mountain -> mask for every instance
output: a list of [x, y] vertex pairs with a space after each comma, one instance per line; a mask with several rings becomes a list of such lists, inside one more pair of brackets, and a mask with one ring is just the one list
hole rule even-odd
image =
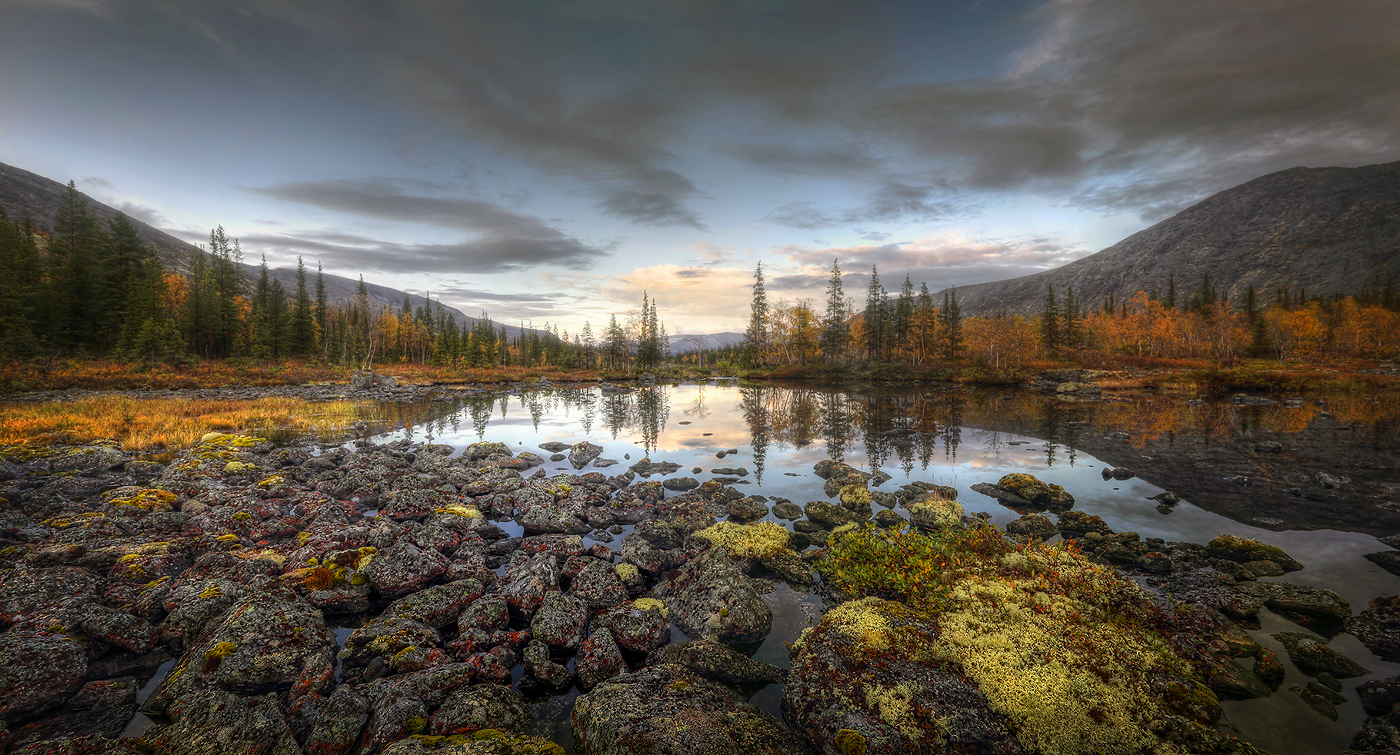
[[743, 342], [745, 338], [743, 333], [726, 332], [706, 335], [682, 334], [669, 336], [669, 353], [676, 356], [698, 350], [711, 350], [736, 345]]
[[1179, 302], [1199, 288], [1206, 273], [1219, 294], [1241, 303], [1252, 284], [1263, 302], [1271, 302], [1276, 288], [1302, 286], [1310, 294], [1354, 293], [1365, 287], [1383, 285], [1389, 275], [1400, 284], [1400, 161], [1354, 168], [1294, 168], [1264, 176], [1216, 194], [1166, 220], [1133, 235], [1097, 253], [1055, 269], [1023, 277], [962, 287], [955, 290], [964, 315], [986, 315], [1000, 310], [1030, 315], [1043, 309], [1046, 285], [1054, 284], [1059, 299], [1072, 284], [1076, 298], [1087, 308], [1097, 307], [1111, 294], [1122, 303], [1139, 291], [1166, 292], [1173, 275]]
[[[0, 205], [12, 221], [22, 222], [28, 219], [37, 229], [52, 230], [55, 214], [66, 189], [66, 185], [0, 162]], [[134, 218], [130, 218], [142, 239], [154, 248], [167, 270], [184, 274], [188, 273], [192, 253], [196, 250], [195, 246]], [[328, 302], [335, 303], [351, 299], [356, 293], [359, 278], [345, 277], [326, 272], [323, 276]], [[366, 281], [366, 289], [373, 306], [386, 306], [398, 311], [404, 300], [405, 292]], [[89, 210], [106, 224], [119, 211], [84, 194]], [[275, 268], [270, 271], [270, 276], [280, 281], [286, 289], [294, 294], [296, 287], [295, 268]], [[242, 267], [243, 276], [251, 285], [256, 283], [259, 273], [258, 265], [244, 263]], [[457, 309], [443, 305], [447, 312], [454, 316], [459, 327], [464, 321], [472, 325], [476, 320]], [[503, 326], [511, 338], [519, 337], [522, 328], [497, 322], [495, 326], [498, 332]], [[415, 310], [427, 301], [424, 297], [411, 293], [408, 298]], [[308, 285], [314, 297], [315, 271], [313, 261], [308, 272]]]

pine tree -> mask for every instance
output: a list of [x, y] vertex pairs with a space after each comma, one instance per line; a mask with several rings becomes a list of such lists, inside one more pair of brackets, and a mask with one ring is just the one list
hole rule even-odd
[[605, 355], [608, 369], [619, 369], [625, 367], [627, 352], [626, 335], [616, 318], [616, 314], [612, 314], [606, 331], [605, 342]]
[[95, 305], [97, 263], [107, 240], [73, 181], [66, 188], [55, 216], [52, 241], [49, 246], [49, 267], [51, 304], [49, 330], [53, 335], [55, 345], [74, 349], [90, 344], [94, 338], [98, 318], [107, 316]]
[[765, 363], [765, 353], [769, 337], [769, 310], [761, 261], [756, 268], [752, 290], [751, 315], [750, 322], [746, 330], [744, 343], [750, 365], [761, 366]]
[[1174, 310], [1176, 307], [1176, 287], [1174, 279], [1174, 272], [1169, 275], [1169, 285], [1166, 299], [1164, 303], [1165, 307], [1170, 310]]
[[1064, 304], [1061, 308], [1061, 339], [1064, 345], [1073, 348], [1080, 346], [1082, 335], [1081, 321], [1078, 303], [1074, 295], [1072, 285], [1067, 287]]
[[25, 260], [20, 228], [9, 221], [0, 207], [0, 356], [15, 357], [26, 357], [38, 350], [38, 343], [33, 333], [30, 318], [31, 312], [23, 283]]
[[851, 335], [846, 323], [849, 318], [839, 265], [839, 260], [834, 260], [826, 294], [826, 305], [820, 338], [820, 347], [824, 360], [828, 363], [835, 363], [842, 358]]
[[319, 260], [316, 282], [315, 315], [316, 326], [320, 335], [323, 357], [329, 356], [329, 339], [327, 327], [327, 300], [324, 282], [322, 264]]
[[900, 294], [895, 305], [893, 321], [893, 330], [894, 342], [897, 349], [903, 349], [908, 347], [914, 312], [914, 295], [912, 282], [908, 274], [902, 284]]

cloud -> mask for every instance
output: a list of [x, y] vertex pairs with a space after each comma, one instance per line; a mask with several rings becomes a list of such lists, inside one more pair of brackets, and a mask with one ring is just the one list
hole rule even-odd
[[715, 266], [734, 258], [735, 254], [733, 248], [710, 242], [695, 242], [682, 247], [683, 251], [694, 252], [699, 259], [690, 261], [696, 261], [706, 266]]
[[536, 239], [494, 235], [452, 244], [407, 244], [346, 234], [309, 232], [296, 234], [250, 234], [240, 238], [246, 256], [266, 252], [288, 256], [302, 255], [335, 263], [340, 268], [387, 273], [406, 274], [429, 272], [435, 275], [507, 273], [542, 266], [579, 270], [591, 267], [597, 257], [604, 252], [562, 235], [554, 239]]
[[[264, 197], [377, 219], [410, 224], [424, 224], [480, 234], [474, 239], [447, 245], [410, 245], [326, 233], [252, 237], [265, 244], [317, 245], [347, 262], [354, 261], [385, 272], [405, 270], [404, 265], [444, 265], [424, 268], [435, 271], [489, 273], [513, 271], [536, 265], [552, 265], [585, 270], [611, 251], [608, 247], [589, 244], [567, 235], [536, 218], [511, 211], [491, 203], [469, 199], [431, 197], [403, 192], [404, 185], [421, 191], [439, 188], [431, 184], [380, 179], [362, 179], [291, 183], [247, 189]], [[377, 259], [386, 254], [393, 258]]]
[[129, 217], [154, 227], [158, 228], [168, 223], [168, 219], [157, 210], [146, 206], [130, 202], [120, 202], [115, 208]]
[[883, 185], [870, 193], [866, 201], [860, 205], [842, 210], [825, 210], [809, 200], [785, 204], [767, 216], [766, 220], [790, 227], [808, 230], [873, 222], [929, 222], [968, 211], [951, 201], [929, 201], [935, 194], [935, 188], [928, 186], [913, 186], [897, 182]]

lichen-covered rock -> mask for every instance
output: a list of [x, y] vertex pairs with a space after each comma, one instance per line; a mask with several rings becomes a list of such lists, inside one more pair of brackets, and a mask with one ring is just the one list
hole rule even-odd
[[1092, 534], [1103, 536], [1113, 534], [1113, 530], [1101, 517], [1078, 511], [1065, 511], [1058, 516], [1057, 530], [1066, 538], [1084, 538]]
[[663, 600], [670, 611], [672, 621], [693, 639], [707, 639], [726, 644], [741, 644], [762, 641], [772, 628], [772, 611], [760, 596], [751, 579], [745, 575], [722, 548], [711, 548], [682, 566], [669, 578], [657, 584], [650, 596]]
[[814, 522], [829, 527], [836, 527], [856, 520], [856, 516], [848, 510], [840, 506], [823, 501], [811, 501], [802, 508], [809, 519]]
[[247, 696], [290, 690], [293, 698], [306, 694], [324, 692], [334, 684], [334, 658], [337, 646], [334, 634], [326, 628], [321, 613], [292, 592], [269, 587], [249, 594], [213, 627], [201, 634], [146, 702], [143, 710], [149, 713], [170, 715], [167, 709], [203, 688], [212, 687]]
[[597, 559], [588, 559], [588, 563], [571, 581], [569, 594], [583, 600], [591, 613], [618, 605], [627, 600], [628, 594], [627, 589], [613, 564]]
[[768, 507], [751, 496], [736, 500], [728, 501], [725, 506], [726, 513], [730, 516], [742, 521], [751, 521], [763, 518], [768, 514]]
[[941, 752], [970, 753], [1022, 753], [1022, 748], [1002, 717], [992, 711], [980, 689], [963, 675], [948, 670], [927, 652], [939, 642], [931, 622], [897, 603], [868, 598], [834, 609], [794, 644], [791, 673], [782, 703], [786, 718], [810, 734], [823, 752], [859, 751], [873, 755], [924, 751], [930, 743], [940, 743]]
[[546, 597], [538, 610], [534, 613], [531, 623], [531, 633], [534, 638], [550, 646], [571, 650], [577, 649], [583, 640], [588, 623], [590, 614], [587, 604], [576, 596], [554, 593]]
[[431, 736], [410, 738], [392, 743], [383, 750], [382, 755], [427, 755], [434, 753], [441, 755], [568, 755], [563, 748], [545, 738], [521, 734], [508, 734], [493, 730], [484, 730], [470, 737], [453, 737], [439, 738]]
[[1062, 486], [1044, 482], [1031, 475], [1022, 473], [1013, 473], [1004, 476], [998, 481], [997, 486], [1015, 493], [1038, 507], [1055, 511], [1064, 511], [1074, 507], [1075, 500]]
[[1007, 533], [1042, 539], [1048, 538], [1059, 533], [1059, 527], [1046, 516], [1039, 514], [1027, 514], [1018, 519], [1007, 524], [1006, 529]]
[[608, 629], [619, 647], [627, 652], [645, 653], [668, 642], [670, 637], [669, 613], [664, 603], [653, 599], [640, 599], [622, 603], [610, 609], [601, 612], [592, 620], [595, 627]]
[[398, 599], [383, 612], [385, 617], [401, 617], [420, 621], [437, 629], [441, 629], [458, 620], [465, 610], [482, 596], [486, 587], [476, 579], [465, 579], [446, 584], [434, 586]]
[[1347, 632], [1357, 637], [1367, 649], [1385, 661], [1390, 662], [1400, 661], [1400, 596], [1388, 596], [1371, 600], [1368, 608], [1347, 621], [1345, 627]]
[[633, 753], [652, 753], [658, 755], [808, 755], [816, 752], [805, 737], [748, 703], [741, 701], [724, 687], [708, 681], [684, 667], [673, 664], [662, 664], [608, 679], [577, 700], [571, 717], [577, 750], [584, 755], [623, 755]]
[[1349, 678], [1367, 675], [1370, 671], [1351, 659], [1331, 649], [1320, 639], [1314, 636], [1300, 633], [1280, 633], [1272, 636], [1283, 645], [1291, 660], [1303, 673], [1314, 676], [1324, 672], [1336, 678]]
[[1207, 550], [1210, 556], [1242, 563], [1260, 560], [1275, 561], [1284, 571], [1292, 571], [1304, 568], [1301, 564], [1289, 556], [1280, 548], [1251, 539], [1246, 539], [1231, 535], [1222, 535], [1207, 543]]
[[581, 645], [575, 661], [575, 671], [579, 687], [588, 690], [605, 680], [627, 672], [627, 665], [610, 630], [598, 627]]
[[656, 650], [647, 657], [647, 665], [652, 666], [661, 663], [672, 663], [684, 666], [708, 680], [722, 684], [736, 690], [746, 699], [764, 687], [773, 684], [785, 683], [788, 678], [788, 672], [770, 664], [759, 662], [719, 644], [702, 640], [671, 645]]
[[50, 709], [64, 702], [81, 688], [88, 666], [85, 648], [70, 636], [42, 631], [10, 631], [0, 634], [0, 691], [0, 719], [14, 720]]
[[560, 689], [568, 687], [573, 682], [573, 672], [564, 665], [556, 662], [552, 658], [547, 644], [533, 639], [522, 653], [525, 677], [522, 681], [551, 688]]
[[479, 684], [454, 690], [443, 704], [431, 715], [428, 732], [429, 736], [451, 736], [468, 735], [488, 729], [502, 732], [521, 733], [528, 731], [531, 721], [531, 714], [528, 706], [520, 695], [508, 687], [495, 684]]
[[545, 554], [514, 558], [504, 577], [497, 583], [494, 592], [502, 596], [513, 614], [525, 618], [531, 617], [549, 595], [560, 592], [560, 577], [557, 557]]
[[931, 495], [916, 501], [910, 502], [907, 507], [910, 512], [910, 521], [916, 527], [928, 530], [942, 529], [962, 524], [963, 507], [955, 501], [947, 500], [935, 495]]
[[600, 455], [604, 449], [600, 446], [586, 441], [582, 441], [573, 445], [568, 452], [568, 459], [571, 465], [576, 469], [581, 469], [586, 466]]
[[362, 568], [366, 577], [380, 595], [389, 598], [401, 597], [420, 590], [445, 573], [450, 565], [449, 561], [436, 551], [421, 549], [407, 542], [399, 542], [377, 553], [371, 562]]
[[340, 685], [316, 710], [313, 724], [304, 744], [304, 755], [344, 755], [350, 751], [358, 739], [364, 724], [364, 719], [370, 708], [370, 701], [349, 685]]
[[458, 632], [462, 634], [474, 629], [490, 632], [508, 629], [510, 619], [509, 608], [505, 599], [499, 596], [485, 596], [475, 601], [462, 612], [458, 619]]
[[1351, 615], [1350, 605], [1348, 601], [1335, 592], [1327, 589], [1284, 582], [1271, 582], [1258, 585], [1258, 594], [1263, 597], [1265, 606], [1286, 619], [1330, 637], [1336, 634]]
[[237, 753], [241, 755], [295, 755], [300, 750], [274, 695], [268, 694], [258, 697], [244, 697], [212, 686], [196, 690], [166, 711], [175, 724], [149, 733], [146, 737], [147, 744], [162, 755], [209, 755], [213, 753]]

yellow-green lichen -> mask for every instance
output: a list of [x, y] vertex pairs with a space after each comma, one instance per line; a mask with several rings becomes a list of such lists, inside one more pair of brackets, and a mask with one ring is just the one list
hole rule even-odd
[[266, 489], [278, 486], [284, 484], [286, 481], [284, 476], [274, 474], [256, 483], [256, 487], [263, 489]]
[[636, 579], [639, 575], [639, 570], [634, 564], [623, 562], [615, 565], [615, 570], [619, 578], [624, 582], [630, 582]]
[[841, 487], [839, 494], [842, 504], [847, 507], [862, 507], [869, 506], [872, 500], [872, 496], [870, 492], [864, 484], [852, 484]]
[[667, 605], [663, 600], [652, 598], [639, 598], [633, 602], [633, 606], [641, 610], [658, 612], [664, 617], [669, 617], [669, 611]]
[[206, 651], [204, 656], [206, 672], [211, 671], [219, 665], [223, 659], [231, 655], [237, 651], [238, 647], [235, 643], [225, 641], [217, 644], [213, 647]]
[[837, 750], [843, 755], [865, 755], [867, 748], [866, 740], [861, 734], [851, 729], [842, 729], [837, 732], [835, 743]]
[[772, 522], [762, 522], [744, 525], [727, 522], [721, 522], [694, 534], [714, 546], [722, 547], [732, 556], [738, 558], [762, 558], [775, 556], [787, 548], [790, 536], [788, 531], [782, 526]]
[[228, 474], [240, 474], [254, 471], [258, 469], [257, 465], [236, 461], [230, 461], [224, 467], [224, 472]]
[[239, 511], [234, 513], [231, 517], [233, 521], [244, 522], [251, 520], [253, 517], [249, 512], [243, 511]]
[[410, 717], [405, 723], [405, 730], [411, 735], [420, 734], [427, 726], [428, 722], [426, 718], [420, 717]]
[[464, 506], [460, 504], [451, 504], [450, 505], [434, 509], [436, 513], [453, 515], [469, 519], [480, 519], [484, 518], [482, 513], [478, 508]]

